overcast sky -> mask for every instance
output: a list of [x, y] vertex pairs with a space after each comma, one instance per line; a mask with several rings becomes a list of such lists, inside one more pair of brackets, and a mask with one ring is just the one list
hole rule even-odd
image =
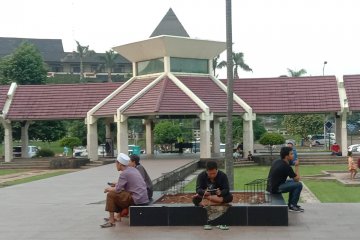
[[[253, 69], [253, 73], [240, 72], [241, 77], [277, 77], [287, 73], [287, 67], [296, 70], [305, 68], [310, 76], [322, 75], [324, 61], [328, 62], [325, 68], [325, 75], [344, 74], [360, 74], [360, 0], [233, 0], [233, 33], [234, 51], [240, 51], [244, 53], [246, 63]], [[112, 47], [136, 41], [147, 39], [171, 6], [189, 34], [193, 38], [226, 41], [225, 14], [225, 0], [82, 0], [2, 0], [0, 4], [0, 37], [7, 37], [63, 39], [64, 51], [71, 51], [76, 48], [75, 39], [83, 45], [88, 45], [97, 52], [104, 52]], [[226, 77], [223, 71], [220, 77]], [[224, 59], [227, 55], [221, 54]]]

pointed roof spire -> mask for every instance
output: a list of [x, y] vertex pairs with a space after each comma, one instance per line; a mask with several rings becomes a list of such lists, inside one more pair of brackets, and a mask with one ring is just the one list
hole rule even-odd
[[164, 35], [177, 36], [186, 37], [190, 37], [177, 17], [171, 8], [170, 8], [164, 17], [156, 28], [151, 35], [150, 38], [157, 36]]

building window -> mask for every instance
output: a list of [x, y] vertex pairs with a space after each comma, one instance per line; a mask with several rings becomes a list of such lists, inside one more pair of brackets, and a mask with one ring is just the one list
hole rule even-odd
[[137, 64], [137, 75], [143, 75], [147, 74], [164, 72], [164, 59], [162, 58], [158, 58], [160, 59], [155, 59], [139, 62]]
[[207, 74], [209, 73], [208, 66], [209, 61], [206, 59], [199, 59], [181, 58], [171, 57], [170, 60], [171, 72], [176, 72], [195, 73], [200, 73]]
[[49, 68], [49, 71], [52, 72], [63, 72], [63, 66], [62, 66], [59, 64], [48, 64]]
[[98, 72], [99, 68], [97, 64], [92, 64], [91, 67], [91, 72]]
[[80, 65], [78, 64], [72, 64], [71, 67], [71, 72], [74, 73], [80, 73]]

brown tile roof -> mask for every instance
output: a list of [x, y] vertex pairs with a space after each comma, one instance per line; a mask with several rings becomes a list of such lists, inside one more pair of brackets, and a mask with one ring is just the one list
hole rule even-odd
[[[210, 77], [205, 77], [183, 76], [176, 76], [181, 81], [210, 108], [210, 112], [213, 112], [217, 114], [226, 114], [227, 108], [227, 94], [221, 89], [216, 85]], [[235, 113], [243, 113], [244, 109], [235, 102], [234, 102], [233, 108]]]
[[89, 84], [67, 84], [45, 85], [19, 85], [15, 92], [15, 94], [10, 109], [6, 118], [13, 120], [40, 120], [63, 119], [80, 119], [85, 118], [88, 111], [121, 85], [121, 83], [93, 83]]
[[136, 79], [129, 84], [131, 85], [129, 85], [116, 95], [112, 98], [105, 104], [96, 111], [93, 115], [96, 116], [111, 116], [115, 114], [116, 114], [117, 109], [123, 105], [123, 104], [140, 91], [153, 81], [155, 78], [151, 77], [153, 78], [143, 79]]
[[[236, 79], [234, 82], [234, 92], [248, 104], [253, 108], [253, 112], [260, 114], [266, 114], [277, 113], [281, 114], [302, 113], [315, 113], [336, 112], [341, 110], [337, 85], [335, 76], [321, 76], [319, 77], [306, 77], [292, 78], [288, 77], [270, 78]], [[221, 80], [226, 84], [227, 80]]]
[[349, 110], [352, 111], [360, 111], [360, 75], [344, 75], [343, 78], [344, 82], [344, 86], [345, 88], [349, 106]]
[[0, 110], [2, 111], [4, 107], [4, 105], [6, 101], [8, 91], [10, 87], [10, 85], [0, 85]]
[[125, 114], [147, 114], [160, 113], [179, 114], [183, 113], [185, 114], [192, 113], [197, 114], [202, 112], [201, 108], [189, 97], [167, 77], [165, 77], [151, 89], [145, 94], [134, 102], [131, 106], [124, 111]]

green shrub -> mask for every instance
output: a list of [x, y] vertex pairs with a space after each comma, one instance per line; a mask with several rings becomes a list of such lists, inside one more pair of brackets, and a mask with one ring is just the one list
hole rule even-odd
[[36, 157], [51, 157], [55, 156], [55, 152], [50, 149], [45, 149], [47, 148], [38, 150], [35, 156]]
[[260, 139], [259, 143], [263, 145], [268, 145], [271, 154], [272, 156], [273, 146], [276, 145], [283, 144], [285, 143], [285, 139], [281, 134], [275, 133], [265, 133]]

